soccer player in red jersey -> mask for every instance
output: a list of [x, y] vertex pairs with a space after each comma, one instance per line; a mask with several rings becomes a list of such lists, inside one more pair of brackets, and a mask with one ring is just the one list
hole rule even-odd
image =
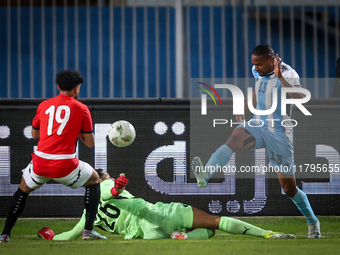
[[100, 195], [100, 179], [98, 173], [87, 163], [77, 159], [75, 155], [75, 150], [78, 137], [91, 149], [94, 145], [94, 140], [92, 118], [88, 107], [77, 100], [80, 91], [80, 87], [84, 80], [80, 73], [74, 70], [62, 70], [56, 76], [56, 81], [60, 94], [53, 98], [46, 100], [39, 104], [36, 114], [32, 122], [32, 135], [34, 139], [39, 139], [37, 151], [32, 154], [32, 160], [24, 170], [21, 182], [17, 191], [14, 193], [12, 202], [9, 206], [9, 210], [4, 229], [0, 237], [0, 242], [8, 242], [11, 234], [11, 231], [17, 219], [24, 209], [27, 196], [33, 191], [40, 188], [44, 184], [51, 179], [75, 189], [82, 186], [86, 188], [85, 196], [86, 222], [83, 232], [83, 240], [96, 239], [107, 239], [94, 230], [93, 225], [96, 216]]

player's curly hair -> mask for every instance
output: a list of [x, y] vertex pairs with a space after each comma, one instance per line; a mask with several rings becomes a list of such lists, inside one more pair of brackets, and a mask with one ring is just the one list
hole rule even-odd
[[69, 69], [65, 69], [67, 70], [61, 70], [56, 76], [56, 84], [59, 85], [60, 90], [69, 91], [73, 90], [76, 86], [83, 83], [84, 81], [84, 79], [78, 71]]
[[262, 56], [266, 58], [270, 57], [274, 57], [274, 51], [270, 45], [266, 44], [261, 44], [257, 46], [256, 46], [252, 52], [252, 55], [258, 56]]
[[101, 180], [102, 176], [103, 178], [104, 172], [103, 174], [104, 170], [100, 168], [98, 168], [94, 170], [98, 173], [98, 174]]

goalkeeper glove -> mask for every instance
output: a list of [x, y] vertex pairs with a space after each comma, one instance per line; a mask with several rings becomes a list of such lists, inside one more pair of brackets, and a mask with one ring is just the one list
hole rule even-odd
[[122, 175], [118, 177], [115, 181], [115, 188], [114, 186], [111, 190], [111, 194], [114, 196], [116, 196], [120, 194], [126, 186], [128, 184], [129, 180], [129, 179], [124, 176], [123, 177]]

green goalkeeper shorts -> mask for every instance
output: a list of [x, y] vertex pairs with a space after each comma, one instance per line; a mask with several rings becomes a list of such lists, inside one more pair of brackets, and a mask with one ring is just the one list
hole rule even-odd
[[175, 230], [184, 231], [191, 228], [193, 223], [193, 212], [191, 207], [185, 204], [179, 203], [166, 203], [158, 202], [155, 204], [148, 204], [141, 212], [139, 216], [139, 223], [142, 230], [143, 235], [142, 239], [159, 239], [170, 238], [170, 234]]

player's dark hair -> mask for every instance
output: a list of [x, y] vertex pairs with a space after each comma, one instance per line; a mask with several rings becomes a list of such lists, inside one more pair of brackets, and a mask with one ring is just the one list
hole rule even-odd
[[84, 79], [79, 72], [75, 70], [68, 69], [66, 70], [61, 70], [56, 76], [56, 84], [59, 85], [60, 90], [69, 91], [73, 90], [76, 86], [83, 83], [84, 81]]
[[104, 173], [103, 169], [99, 168], [97, 169], [94, 170], [98, 173], [98, 174], [101, 180], [102, 176], [103, 178]]
[[257, 46], [253, 49], [252, 55], [258, 56], [262, 56], [266, 58], [270, 57], [274, 57], [274, 52], [270, 45], [266, 44], [261, 44]]

